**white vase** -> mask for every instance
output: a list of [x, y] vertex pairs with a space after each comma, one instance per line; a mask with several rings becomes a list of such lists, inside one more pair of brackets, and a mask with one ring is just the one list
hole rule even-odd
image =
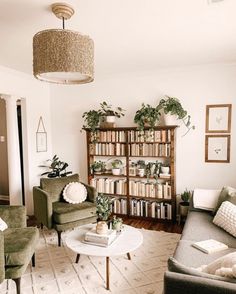
[[161, 166], [161, 172], [164, 174], [169, 174], [170, 168], [169, 166], [165, 167], [166, 166]]
[[105, 221], [101, 221], [97, 223], [96, 228], [96, 233], [99, 234], [107, 234], [108, 232], [108, 226], [106, 222]]
[[165, 114], [164, 113], [163, 119], [164, 117], [164, 124], [169, 126], [170, 125], [179, 125], [179, 122], [176, 115], [172, 115], [169, 113]]
[[138, 169], [138, 174], [140, 177], [144, 177], [145, 171], [144, 169]]
[[106, 116], [105, 119], [106, 117], [106, 122], [111, 123], [115, 123], [115, 116]]
[[112, 174], [115, 175], [120, 175], [120, 170], [121, 172], [120, 168], [113, 168], [112, 170]]

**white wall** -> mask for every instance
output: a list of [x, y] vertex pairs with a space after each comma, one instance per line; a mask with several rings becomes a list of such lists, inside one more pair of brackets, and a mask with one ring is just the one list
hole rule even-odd
[[[26, 155], [24, 159], [25, 163], [25, 176], [26, 200], [27, 212], [29, 215], [33, 214], [32, 187], [39, 184], [40, 174], [42, 171], [38, 166], [47, 159], [51, 157], [51, 135], [50, 90], [48, 84], [37, 81], [33, 76], [21, 73], [4, 67], [0, 67], [0, 94], [16, 96], [23, 99], [23, 108], [26, 107], [26, 119], [23, 123], [24, 131], [24, 139]], [[36, 131], [40, 115], [43, 117], [44, 122], [47, 133], [48, 143], [48, 148], [47, 152], [39, 153], [36, 152]]]
[[[164, 94], [180, 98], [184, 107], [188, 110], [192, 117], [192, 121], [196, 126], [196, 130], [192, 131], [186, 136], [181, 137], [185, 130], [183, 126], [178, 129], [177, 148], [177, 193], [186, 188], [191, 189], [195, 187], [210, 188], [219, 188], [225, 185], [236, 186], [236, 159], [235, 155], [236, 139], [234, 135], [236, 122], [235, 107], [236, 85], [236, 65], [209, 65], [180, 69], [176, 69], [145, 73], [132, 73], [116, 76], [99, 78], [95, 76], [95, 83], [76, 86], [62, 86], [56, 85], [51, 87], [51, 106], [53, 153], [57, 154], [64, 160], [68, 162], [73, 172], [79, 172], [82, 180], [86, 180], [86, 141], [84, 132], [80, 133], [83, 124], [82, 115], [84, 111], [99, 108], [99, 103], [105, 100], [115, 106], [120, 106], [126, 109], [126, 116], [118, 121], [118, 126], [132, 126], [134, 114], [143, 102], [155, 105]], [[221, 103], [233, 103], [232, 120], [231, 162], [229, 164], [223, 163], [204, 163], [205, 139], [205, 110], [206, 104], [218, 104]]]

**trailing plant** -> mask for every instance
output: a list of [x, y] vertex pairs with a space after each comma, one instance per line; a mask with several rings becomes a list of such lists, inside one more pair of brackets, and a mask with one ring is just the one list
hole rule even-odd
[[48, 159], [47, 162], [51, 162], [52, 163], [48, 166], [49, 165], [42, 165], [39, 167], [45, 167], [50, 169], [50, 170], [41, 174], [41, 176], [46, 175], [50, 178], [59, 177], [63, 177], [67, 176], [67, 175], [72, 173], [72, 171], [68, 171], [67, 173], [66, 168], [68, 167], [68, 163], [61, 161], [57, 155], [54, 155], [52, 159]]
[[120, 107], [118, 107], [114, 110], [112, 109], [112, 105], [107, 103], [107, 102], [103, 101], [105, 102], [100, 103], [101, 110], [100, 108], [99, 112], [100, 111], [102, 116], [114, 116], [118, 118], [122, 117], [123, 115], [124, 117], [124, 112], [125, 110]]
[[146, 125], [150, 126], [150, 129], [153, 130], [155, 126], [159, 121], [160, 115], [161, 115], [159, 106], [155, 107], [150, 106], [152, 105], [142, 103], [142, 105], [140, 109], [136, 111], [134, 119], [134, 121], [137, 125], [138, 123], [138, 130], [142, 131], [143, 133], [144, 128]]
[[111, 207], [113, 200], [111, 198], [100, 193], [99, 193], [97, 197], [96, 198], [96, 212], [98, 220], [100, 220], [107, 221], [109, 217], [111, 214]]
[[185, 136], [192, 128], [194, 131], [195, 127], [194, 125], [191, 125], [191, 117], [183, 107], [179, 99], [174, 97], [171, 97], [166, 95], [165, 98], [161, 99], [159, 103], [158, 107], [161, 111], [162, 108], [165, 114], [167, 114], [176, 115], [178, 119], [182, 120], [183, 124], [187, 127], [187, 132], [182, 136]]
[[191, 196], [192, 192], [187, 190], [187, 188], [181, 195], [181, 197], [182, 201], [186, 203], [190, 201], [189, 200]]

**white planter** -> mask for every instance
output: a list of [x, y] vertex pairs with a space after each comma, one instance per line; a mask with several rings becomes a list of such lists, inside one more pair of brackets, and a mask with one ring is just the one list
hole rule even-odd
[[121, 169], [119, 168], [113, 168], [112, 170], [112, 174], [115, 175], [120, 175]]
[[179, 125], [179, 120], [178, 120], [176, 115], [172, 115], [168, 113], [169, 114], [164, 114], [163, 118], [164, 122], [164, 124], [169, 126], [170, 125]]
[[105, 118], [106, 122], [111, 123], [115, 123], [115, 118], [117, 117], [113, 116], [106, 116]]
[[140, 177], [144, 177], [145, 171], [144, 169], [138, 169], [138, 174]]
[[168, 167], [161, 166], [161, 172], [164, 174], [169, 174], [170, 169], [169, 165]]

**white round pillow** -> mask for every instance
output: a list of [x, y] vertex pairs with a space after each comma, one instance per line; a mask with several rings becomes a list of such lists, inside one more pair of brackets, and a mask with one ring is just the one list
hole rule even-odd
[[81, 203], [85, 201], [87, 197], [87, 191], [86, 187], [82, 184], [78, 182], [71, 182], [65, 186], [63, 193], [63, 196], [64, 200], [70, 203], [75, 204]]

